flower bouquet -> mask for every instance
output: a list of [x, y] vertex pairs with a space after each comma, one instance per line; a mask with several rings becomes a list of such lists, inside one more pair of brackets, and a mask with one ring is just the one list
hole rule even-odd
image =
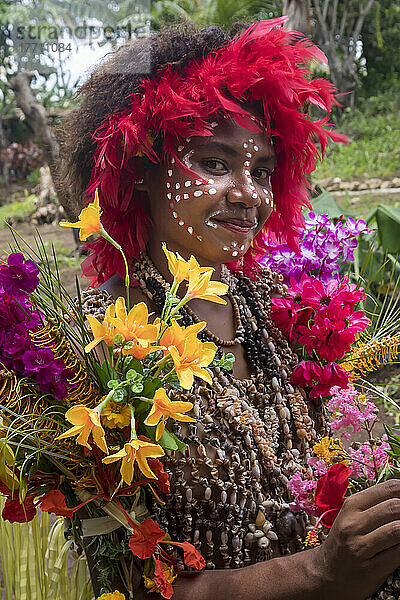
[[[301, 244], [301, 256], [297, 255], [285, 246], [275, 246], [264, 261], [269, 266], [281, 269], [288, 287], [285, 297], [272, 299], [272, 318], [291, 342], [297, 346], [301, 361], [292, 373], [291, 381], [307, 391], [311, 403], [319, 403], [325, 414], [323, 435], [316, 445], [303, 473], [298, 472], [287, 483], [293, 499], [291, 509], [296, 512], [303, 511], [316, 518], [316, 523], [308, 532], [304, 541], [305, 548], [319, 544], [326, 535], [343, 505], [345, 497], [386, 479], [400, 476], [400, 437], [384, 424], [385, 433], [376, 435], [378, 409], [365, 392], [366, 381], [362, 381], [361, 376], [396, 357], [400, 338], [396, 330], [387, 336], [388, 328], [382, 327], [383, 334], [378, 330], [367, 332], [372, 325], [360, 306], [366, 295], [362, 287], [339, 275], [340, 261], [353, 260], [358, 237], [368, 232], [365, 222], [349, 219], [344, 225], [340, 221], [335, 225], [326, 217], [311, 213], [307, 222], [308, 227]], [[397, 597], [400, 591], [400, 572], [396, 572], [372, 598], [379, 600]]]
[[[1, 518], [13, 522], [28, 522], [35, 516], [37, 509], [70, 518], [72, 531], [77, 535], [83, 525], [77, 514], [84, 506], [89, 516], [103, 522], [106, 514], [108, 536], [94, 535], [90, 548], [100, 575], [104, 598], [124, 598], [119, 592], [112, 592], [112, 583], [116, 576], [120, 577], [129, 593], [133, 591], [131, 557], [145, 560], [143, 574], [145, 587], [169, 599], [173, 593], [172, 582], [185, 566], [201, 570], [206, 562], [193, 545], [174, 541], [151, 518], [146, 501], [149, 495], [162, 504], [163, 494], [169, 492], [169, 478], [159, 459], [165, 452], [186, 451], [186, 446], [168, 428], [168, 420], [187, 422], [196, 420], [190, 414], [192, 403], [169, 400], [168, 390], [174, 387], [189, 390], [196, 376], [211, 384], [210, 365], [232, 368], [232, 354], [215, 361], [216, 346], [210, 342], [201, 342], [196, 335], [207, 325], [203, 322], [185, 328], [179, 324], [181, 306], [195, 297], [225, 304], [221, 296], [227, 292], [228, 285], [211, 280], [213, 268], [200, 267], [193, 255], [188, 262], [163, 246], [174, 281], [160, 317], [151, 322], [145, 302], [129, 307], [129, 273], [126, 259], [121, 249], [102, 227], [98, 191], [93, 202], [83, 210], [77, 223], [60, 225], [79, 228], [81, 240], [95, 233], [104, 237], [121, 251], [126, 267], [126, 301], [122, 296], [107, 307], [103, 320], [89, 314], [85, 323], [80, 292], [75, 300], [68, 295], [60, 280], [56, 262], [52, 265], [43, 246], [39, 241], [37, 251], [11, 252], [6, 263], [0, 265], [0, 414], [1, 418], [0, 461], [0, 491], [6, 498]], [[184, 280], [188, 286], [181, 300], [176, 294]], [[14, 233], [18, 251], [21, 244]], [[115, 532], [123, 526], [123, 535]]]

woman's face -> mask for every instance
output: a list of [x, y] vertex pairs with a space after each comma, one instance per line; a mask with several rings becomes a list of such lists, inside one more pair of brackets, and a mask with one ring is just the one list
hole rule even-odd
[[177, 251], [186, 259], [193, 253], [201, 264], [212, 265], [236, 260], [244, 255], [273, 210], [273, 199], [270, 178], [276, 164], [276, 157], [271, 141], [265, 138], [263, 132], [255, 133], [239, 125], [232, 118], [226, 118], [218, 123], [213, 123], [213, 135], [209, 137], [192, 137], [176, 148], [177, 155], [185, 165], [198, 174], [198, 179], [179, 169], [176, 163], [164, 162], [151, 168], [146, 174], [143, 187], [148, 192], [149, 200], [146, 209], [155, 226], [150, 233], [148, 252], [152, 255], [151, 248], [159, 247], [164, 240], [170, 250]]

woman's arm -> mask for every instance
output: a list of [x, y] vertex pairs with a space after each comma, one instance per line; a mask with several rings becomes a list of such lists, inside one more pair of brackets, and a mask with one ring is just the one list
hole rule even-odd
[[[181, 574], [174, 583], [174, 600], [230, 600], [234, 599], [247, 600], [365, 600], [379, 588], [390, 574], [400, 565], [400, 480], [390, 480], [353, 495], [346, 500], [325, 542], [317, 548], [255, 564], [241, 569], [206, 571], [199, 573]], [[148, 594], [142, 587], [134, 597], [140, 600], [160, 598], [158, 594]]]

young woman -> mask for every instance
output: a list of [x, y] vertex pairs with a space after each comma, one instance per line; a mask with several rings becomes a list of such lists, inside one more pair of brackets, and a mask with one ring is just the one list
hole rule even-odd
[[[289, 379], [297, 359], [269, 318], [269, 296], [283, 292], [279, 278], [257, 264], [272, 236], [284, 239], [294, 248], [303, 225], [301, 206], [308, 204], [306, 175], [315, 168], [318, 140], [323, 150], [327, 138], [341, 138], [324, 128], [333, 100], [332, 87], [326, 80], [311, 79], [303, 63], [315, 58], [323, 60], [323, 54], [300, 34], [282, 31], [284, 19], [237, 26], [227, 35], [218, 27], [199, 29], [185, 23], [120, 49], [109, 61], [95, 71], [81, 89], [82, 103], [65, 128], [63, 177], [80, 209], [98, 187], [105, 228], [122, 244], [131, 261], [132, 277], [131, 302], [144, 301], [155, 315], [159, 314], [171, 281], [161, 242], [187, 259], [193, 254], [201, 265], [215, 268], [213, 279], [230, 284], [226, 305], [196, 299], [182, 311], [184, 326], [206, 320], [208, 327], [199, 333], [199, 339], [213, 341], [221, 352], [234, 353], [233, 371], [215, 367], [212, 386], [198, 380], [189, 394], [171, 388], [170, 398], [191, 399], [198, 423], [176, 424], [175, 433], [189, 445], [189, 453], [165, 457], [164, 465], [170, 476], [171, 488], [162, 507], [148, 498], [149, 513], [176, 540], [193, 542], [206, 559], [206, 569], [199, 574], [183, 572], [174, 584], [175, 598], [263, 600], [367, 599], [400, 564], [400, 482], [390, 481], [354, 495], [345, 502], [326, 540], [318, 547], [299, 552], [310, 524], [306, 515], [291, 513], [286, 483], [296, 471], [305, 471], [311, 447], [324, 425], [318, 406], [311, 405]], [[83, 270], [104, 291], [99, 297], [88, 291], [85, 308], [99, 315], [112, 299], [124, 294], [123, 267], [115, 250], [101, 239], [90, 244]], [[315, 122], [302, 110], [312, 103], [328, 115]], [[146, 52], [150, 52], [151, 73], [135, 73], [137, 62], [145, 59]], [[138, 576], [133, 597], [147, 596]], [[94, 576], [95, 593], [100, 591]]]

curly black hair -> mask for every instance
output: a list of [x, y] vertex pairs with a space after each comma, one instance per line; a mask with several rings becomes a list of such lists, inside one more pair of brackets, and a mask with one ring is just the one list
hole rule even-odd
[[[179, 74], [192, 60], [199, 60], [206, 55], [229, 43], [233, 37], [248, 27], [250, 23], [238, 22], [233, 25], [229, 32], [218, 26], [209, 26], [201, 29], [191, 22], [180, 22], [165, 28], [147, 38], [142, 38], [126, 44], [115, 51], [109, 59], [95, 69], [89, 78], [77, 91], [74, 98], [80, 103], [64, 119], [58, 133], [60, 141], [60, 159], [57, 168], [57, 188], [62, 191], [62, 202], [69, 216], [74, 217], [79, 213], [84, 203], [83, 193], [90, 181], [95, 142], [91, 136], [110, 114], [117, 113], [129, 107], [129, 98], [143, 79], [154, 77], [160, 68], [172, 64]], [[134, 73], [132, 65], [145, 64], [146, 53], [150, 53], [150, 73]]]

